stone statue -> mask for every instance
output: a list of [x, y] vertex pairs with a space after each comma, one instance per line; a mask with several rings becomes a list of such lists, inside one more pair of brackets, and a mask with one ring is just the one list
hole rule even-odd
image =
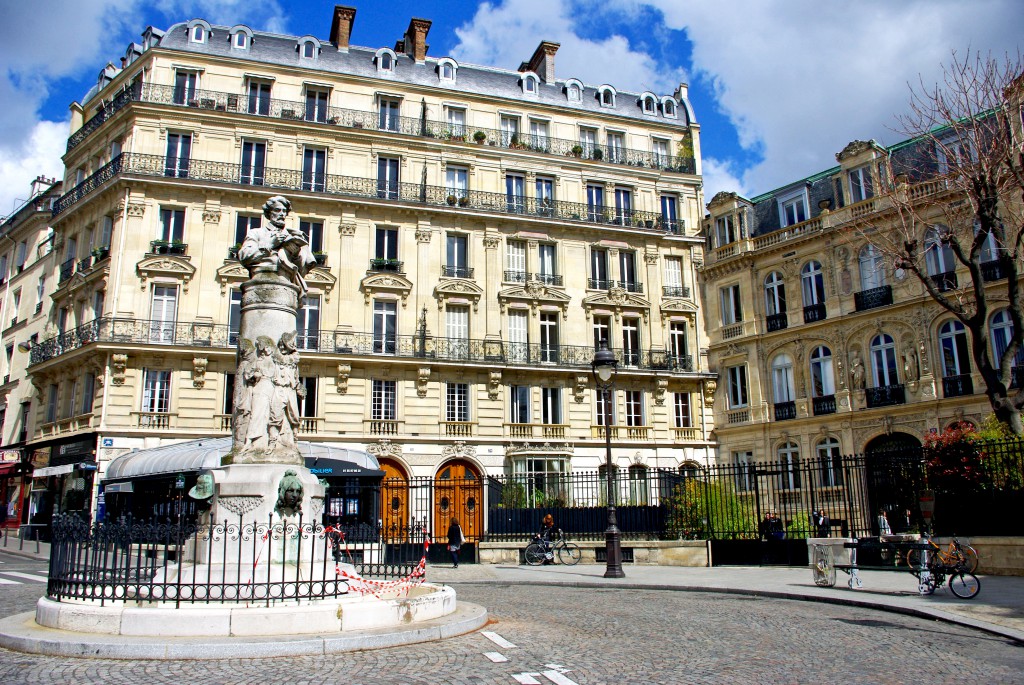
[[256, 350], [251, 340], [239, 338], [238, 361], [233, 394], [233, 409], [232, 428], [234, 443], [239, 444], [244, 444], [251, 413], [251, 387], [245, 382], [250, 376], [256, 360]]
[[301, 419], [298, 404], [298, 394], [305, 395], [305, 387], [299, 382], [298, 369], [299, 354], [295, 342], [297, 335], [296, 331], [288, 331], [281, 336], [274, 354], [276, 369], [273, 379], [274, 393], [269, 420], [271, 432], [276, 434], [275, 446], [291, 447], [295, 445], [295, 436], [299, 429]]
[[196, 485], [189, 490], [188, 494], [191, 498], [202, 501], [209, 500], [214, 494], [214, 484], [213, 475], [206, 473], [198, 476]]
[[918, 380], [919, 374], [918, 375], [917, 355], [912, 345], [904, 351], [903, 358], [904, 381], [909, 382]]
[[277, 370], [273, 355], [275, 346], [272, 339], [266, 336], [260, 336], [255, 343], [256, 358], [246, 371], [244, 382], [249, 389], [248, 407], [250, 412], [245, 438], [245, 447], [260, 450], [270, 450], [276, 443], [276, 431], [272, 435], [271, 416], [271, 407], [275, 396], [274, 380]]
[[291, 202], [282, 196], [275, 196], [268, 199], [262, 207], [267, 224], [252, 228], [248, 231], [238, 253], [239, 260], [252, 274], [256, 271], [269, 271], [279, 273], [292, 283], [300, 288], [300, 295], [305, 295], [308, 289], [303, 276], [317, 263], [305, 236], [296, 228], [286, 226], [286, 218], [291, 209]]
[[852, 388], [855, 390], [861, 390], [865, 388], [865, 372], [864, 367], [858, 352], [854, 351], [851, 363], [851, 368]]
[[280, 482], [278, 489], [278, 498], [275, 507], [275, 511], [282, 516], [288, 516], [297, 514], [301, 512], [301, 504], [303, 496], [303, 485], [301, 481], [298, 477], [296, 471], [289, 469], [285, 473]]

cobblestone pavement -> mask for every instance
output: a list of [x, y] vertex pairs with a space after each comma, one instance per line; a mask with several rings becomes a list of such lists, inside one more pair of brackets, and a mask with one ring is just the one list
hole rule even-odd
[[[539, 683], [556, 685], [718, 683], [810, 683], [833, 682], [884, 683], [1024, 683], [1024, 648], [1006, 640], [958, 626], [858, 608], [744, 596], [647, 590], [538, 587], [496, 583], [455, 586], [461, 599], [483, 605], [491, 611], [492, 623], [487, 628], [516, 646], [502, 646], [479, 632], [444, 641], [400, 648], [321, 657], [169, 662], [71, 659], [32, 656], [0, 650], [0, 681], [3, 685], [56, 683], [77, 685], [133, 683], [248, 684], [259, 683], [377, 685]], [[42, 589], [41, 585], [0, 585], [0, 614], [30, 610]]]

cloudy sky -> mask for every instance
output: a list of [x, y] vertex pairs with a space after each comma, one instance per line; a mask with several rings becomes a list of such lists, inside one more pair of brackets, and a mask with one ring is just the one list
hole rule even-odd
[[[671, 93], [680, 82], [690, 83], [690, 98], [701, 126], [706, 199], [721, 189], [755, 195], [834, 165], [834, 154], [855, 138], [896, 142], [894, 115], [906, 109], [909, 82], [935, 83], [952, 52], [980, 51], [1017, 57], [1024, 32], [1024, 14], [1019, 0], [864, 0], [852, 2], [813, 0], [495, 0], [485, 3], [468, 0], [363, 2], [340, 0], [358, 8], [352, 43], [372, 47], [393, 46], [413, 15], [434, 20], [428, 40], [432, 56], [450, 55], [462, 62], [516, 68], [543, 39], [562, 43], [556, 61], [559, 78], [576, 77], [590, 84], [609, 83], [623, 90]], [[0, 33], [0, 216], [7, 214], [27, 196], [30, 181], [39, 174], [62, 175], [61, 155], [68, 133], [68, 104], [82, 97], [107, 61], [115, 62], [149, 24], [162, 28], [197, 16], [218, 24], [246, 23], [255, 29], [328, 38], [333, 3], [314, 0], [13, 0], [5, 5]]]

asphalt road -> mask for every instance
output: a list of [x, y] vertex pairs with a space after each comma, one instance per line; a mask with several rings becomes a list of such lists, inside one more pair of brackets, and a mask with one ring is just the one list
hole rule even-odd
[[[0, 650], [0, 681], [3, 685], [56, 683], [78, 685], [121, 683], [254, 684], [259, 683], [376, 685], [493, 684], [587, 685], [633, 683], [914, 683], [1024, 683], [1024, 648], [1000, 638], [950, 624], [837, 605], [709, 593], [541, 587], [495, 584], [456, 585], [460, 598], [488, 607], [493, 621], [486, 630], [442, 642], [324, 657], [165, 662], [64, 659], [32, 656]], [[45, 576], [45, 564], [0, 553], [0, 615], [29, 611], [45, 586], [35, 578]]]

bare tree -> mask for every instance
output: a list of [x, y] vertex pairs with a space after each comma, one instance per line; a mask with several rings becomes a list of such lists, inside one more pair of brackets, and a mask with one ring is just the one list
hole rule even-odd
[[[889, 177], [895, 181], [891, 196], [897, 219], [891, 231], [875, 231], [867, 238], [892, 260], [893, 265], [916, 275], [931, 298], [963, 325], [969, 335], [971, 356], [995, 416], [1019, 435], [1024, 434], [1021, 414], [1024, 400], [1024, 376], [1014, 385], [1014, 364], [1020, 357], [1024, 335], [1019, 279], [1024, 238], [1024, 159], [1021, 154], [1024, 77], [1020, 57], [999, 59], [975, 53], [960, 61], [955, 51], [938, 84], [912, 86], [908, 113], [897, 117], [898, 129], [910, 142], [891, 153], [888, 159]], [[995, 313], [1000, 313], [999, 339], [989, 341], [990, 322]]]

